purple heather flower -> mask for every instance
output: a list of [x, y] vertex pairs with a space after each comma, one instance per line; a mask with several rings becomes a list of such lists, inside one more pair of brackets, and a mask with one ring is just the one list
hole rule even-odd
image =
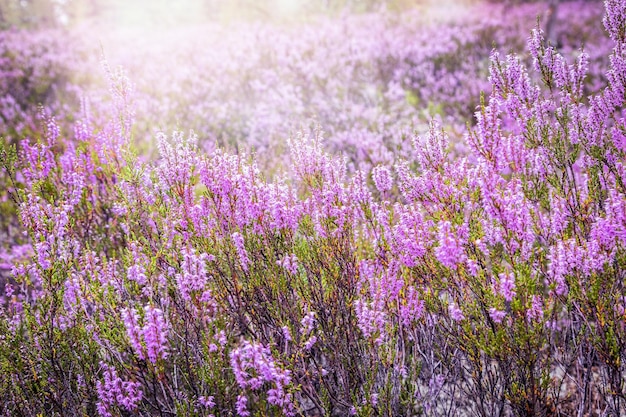
[[234, 245], [237, 251], [240, 260], [241, 266], [244, 271], [247, 271], [249, 262], [248, 254], [245, 248], [244, 243], [244, 237], [238, 232], [236, 232], [231, 235], [231, 237]]
[[304, 349], [308, 351], [312, 349], [313, 345], [317, 342], [317, 338], [316, 336], [312, 336], [305, 342], [304, 347]]
[[469, 273], [472, 277], [476, 277], [478, 276], [479, 266], [477, 262], [475, 260], [471, 259], [467, 259], [466, 264]]
[[497, 323], [501, 323], [505, 316], [506, 316], [506, 312], [504, 311], [499, 310], [495, 308], [490, 308], [489, 311], [489, 315], [492, 320]]
[[514, 275], [511, 273], [508, 274], [502, 273], [499, 276], [499, 288], [498, 293], [503, 296], [506, 301], [510, 302], [514, 298], [516, 294], [515, 289], [516, 288]]
[[206, 397], [205, 396], [202, 396], [198, 397], [198, 403], [205, 408], [213, 408], [215, 405], [214, 396], [210, 396]]
[[145, 359], [144, 353], [144, 349], [142, 345], [141, 338], [141, 333], [142, 331], [139, 325], [139, 316], [135, 309], [126, 308], [121, 311], [123, 321], [126, 328], [126, 332], [129, 339], [132, 347], [136, 355], [141, 359]]
[[300, 333], [304, 335], [307, 335], [314, 329], [316, 321], [315, 314], [314, 312], [309, 312], [302, 318], [301, 323], [302, 328], [300, 329]]
[[14, 293], [14, 289], [12, 285], [8, 282], [5, 285], [5, 294], [6, 298], [10, 299], [13, 295]]
[[435, 254], [438, 260], [445, 266], [449, 268], [455, 268], [460, 263], [464, 262], [466, 257], [463, 246], [459, 239], [455, 234], [452, 229], [451, 223], [448, 221], [442, 221], [439, 225], [439, 231], [438, 236], [439, 246], [435, 248]]
[[406, 303], [400, 306], [400, 318], [403, 325], [408, 327], [414, 322], [421, 318], [424, 313], [424, 301], [420, 299], [418, 293], [412, 285], [406, 291]]
[[[379, 333], [380, 334], [379, 339], [385, 335], [385, 330], [387, 321], [387, 317], [382, 305], [371, 305], [363, 300], [357, 300], [355, 303], [355, 308], [357, 316], [358, 325], [364, 336], [364, 337], [369, 338]], [[380, 339], [381, 343], [384, 339]]]
[[618, 44], [626, 42], [626, 3], [622, 0], [604, 0], [606, 14], [603, 19], [604, 25], [612, 40]]
[[534, 321], [538, 321], [542, 320], [543, 316], [543, 309], [541, 297], [538, 295], [533, 295], [531, 303], [531, 307], [527, 311], [526, 315], [528, 322]]
[[458, 306], [454, 303], [450, 303], [448, 307], [448, 310], [451, 318], [455, 321], [460, 321], [465, 319], [464, 315]]
[[128, 279], [137, 282], [141, 286], [146, 285], [147, 281], [146, 272], [144, 267], [140, 265], [133, 265], [128, 268], [127, 273]]
[[[214, 257], [204, 253], [197, 255], [193, 249], [187, 249], [184, 253], [181, 268], [181, 272], [175, 275], [178, 288], [181, 294], [187, 301], [191, 300], [191, 293], [195, 291], [199, 291], [203, 290], [207, 281], [206, 263], [209, 261], [214, 260]], [[210, 293], [205, 295], [210, 298]]]
[[148, 358], [152, 364], [155, 364], [159, 358], [165, 358], [167, 355], [167, 337], [168, 329], [162, 312], [159, 308], [148, 306], [145, 307], [145, 312], [144, 325], [142, 329], [142, 333], [145, 343]]
[[282, 326], [281, 329], [283, 336], [283, 337], [285, 340], [286, 341], [292, 341], [292, 338], [291, 333], [288, 327], [286, 326]]
[[103, 374], [104, 382], [98, 380], [96, 383], [97, 392], [99, 400], [97, 404], [98, 411], [101, 417], [111, 416], [110, 407], [117, 405], [130, 412], [134, 411], [144, 395], [140, 389], [141, 384], [137, 382], [123, 381], [118, 375], [116, 369], [101, 362], [101, 366], [103, 370]]
[[380, 193], [384, 193], [392, 189], [393, 181], [389, 170], [386, 166], [380, 165], [375, 167], [372, 171], [372, 178], [376, 187]]
[[298, 259], [295, 254], [288, 254], [290, 255], [285, 255], [285, 256], [282, 260], [277, 263], [281, 266], [292, 275], [296, 275], [298, 270]]
[[242, 417], [246, 417], [250, 416], [250, 412], [247, 409], [247, 404], [248, 400], [246, 396], [244, 395], [240, 395], [237, 397], [236, 406], [236, 411], [238, 416]]
[[[279, 368], [271, 354], [270, 350], [261, 344], [244, 341], [242, 345], [231, 351], [230, 358], [230, 363], [237, 382], [242, 389], [250, 389], [255, 390], [259, 389], [266, 383], [272, 383], [274, 387], [268, 391], [268, 400], [273, 404], [281, 407], [285, 413], [291, 415], [293, 408], [291, 397], [284, 392], [284, 387], [291, 383], [291, 374], [289, 370], [284, 370]], [[247, 399], [242, 403], [246, 404]]]

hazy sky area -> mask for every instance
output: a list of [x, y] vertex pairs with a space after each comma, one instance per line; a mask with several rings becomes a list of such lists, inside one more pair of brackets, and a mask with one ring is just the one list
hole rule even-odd
[[117, 0], [107, 3], [107, 12], [118, 24], [163, 24], [167, 25], [191, 22], [197, 23], [218, 18], [235, 18], [239, 17], [248, 18], [287, 19], [299, 20], [309, 14], [323, 12], [335, 12], [344, 8], [359, 11], [373, 10], [382, 7], [389, 7], [393, 8], [418, 6], [427, 9], [438, 9], [448, 13], [454, 13], [459, 6], [468, 2], [463, 0], [392, 0], [388, 1], [380, 0], [345, 0], [341, 1], [325, 0], [223, 0], [181, 0], [177, 1], [161, 0], [142, 0], [122, 1]]
[[260, 15], [289, 15], [314, 11], [320, 11], [347, 8], [359, 10], [377, 8], [384, 5], [392, 7], [419, 5], [430, 3], [435, 4], [449, 4], [462, 2], [451, 0], [444, 1], [420, 0], [288, 0], [179, 0], [175, 1], [167, 0], [113, 0], [106, 3], [107, 7], [131, 19], [139, 15], [143, 17], [148, 16], [163, 18], [190, 18], [207, 15], [214, 17], [222, 13], [239, 12], [243, 14], [256, 13]]
[[459, 14], [459, 6], [473, 2], [471, 0], [270, 0], [82, 0], [0, 0], [0, 26], [5, 28], [13, 26], [57, 26], [92, 25], [95, 21], [110, 27], [129, 28], [167, 28], [202, 24], [210, 21], [253, 20], [268, 20], [289, 23], [297, 23], [319, 14], [340, 14], [347, 10], [354, 12], [374, 11], [384, 7], [391, 9], [419, 8], [437, 18], [448, 18]]

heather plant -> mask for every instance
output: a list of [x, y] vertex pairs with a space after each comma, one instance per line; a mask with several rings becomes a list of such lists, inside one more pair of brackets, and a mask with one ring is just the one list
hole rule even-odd
[[[436, 222], [434, 256], [445, 269], [432, 274], [426, 285], [427, 291], [442, 291], [452, 324], [451, 335], [462, 348], [461, 387], [473, 397], [482, 397], [484, 401], [471, 407], [480, 415], [502, 414], [508, 407], [516, 415], [546, 415], [562, 411], [566, 379], [574, 379], [578, 396], [572, 407], [580, 412], [592, 412], [601, 406], [603, 414], [618, 415], [623, 412], [623, 325], [619, 301], [623, 296], [623, 280], [615, 274], [621, 264], [619, 231], [622, 223], [609, 207], [620, 206], [621, 156], [618, 145], [623, 103], [623, 80], [619, 77], [623, 37], [624, 5], [609, 1], [604, 24], [615, 44], [607, 77], [610, 84], [596, 96], [583, 97], [583, 81], [587, 68], [587, 56], [583, 51], [575, 63], [568, 65], [562, 56], [535, 31], [528, 43], [544, 88], [535, 85], [516, 56], [508, 56], [505, 61], [495, 52], [491, 60], [492, 95], [477, 114], [477, 126], [466, 137], [473, 150], [472, 166], [452, 165], [441, 156], [445, 137], [432, 130], [428, 142], [419, 147], [431, 151], [419, 159], [426, 176], [414, 177], [402, 166], [399, 173], [404, 189], [402, 194], [419, 203]], [[560, 380], [555, 378], [556, 370], [562, 371]]]
[[430, 122], [426, 135], [413, 135], [412, 152], [394, 154], [363, 169], [326, 150], [322, 129], [304, 129], [290, 137], [287, 162], [269, 176], [252, 155], [215, 148], [205, 152], [194, 134], [157, 134], [155, 159], [138, 156], [136, 89], [124, 73], [104, 65], [109, 85], [109, 104], [79, 115], [71, 132], [46, 113], [36, 134], [0, 151], [11, 204], [18, 214], [27, 247], [14, 245], [4, 258], [12, 270], [3, 287], [0, 315], [0, 407], [5, 415], [178, 415], [182, 416], [239, 415], [474, 415], [478, 416], [621, 415], [626, 412], [624, 245], [624, 132], [626, 5], [621, 0], [607, 0], [604, 26], [613, 45], [602, 89], [586, 83], [590, 57], [581, 49], [574, 60], [565, 57], [535, 29], [528, 41], [532, 69], [519, 56], [493, 50], [489, 59], [489, 93], [484, 95], [466, 134], [467, 155], [458, 156], [440, 123]]
[[[17, 220], [16, 204], [11, 193], [20, 181], [20, 174], [14, 170], [13, 163], [9, 158], [8, 149], [26, 136], [35, 138], [41, 136], [47, 115], [54, 114], [59, 124], [66, 128], [70, 127], [77, 101], [77, 89], [72, 79], [72, 72], [76, 67], [77, 56], [72, 43], [62, 31], [46, 30], [36, 32], [13, 29], [0, 32], [0, 145], [3, 149], [1, 157], [5, 169], [0, 170], [0, 251], [2, 258], [15, 256], [10, 252], [21, 252], [11, 250], [7, 245], [16, 247], [23, 241]], [[6, 272], [0, 271], [0, 283]]]

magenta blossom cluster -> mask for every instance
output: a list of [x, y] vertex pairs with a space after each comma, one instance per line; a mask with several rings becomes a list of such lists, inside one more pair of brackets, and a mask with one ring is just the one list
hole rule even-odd
[[[245, 340], [242, 345], [231, 352], [230, 357], [230, 363], [239, 387], [243, 389], [258, 390], [265, 384], [271, 384], [272, 388], [267, 390], [267, 401], [271, 404], [280, 407], [286, 416], [294, 416], [295, 412], [292, 400], [292, 394], [287, 391], [291, 382], [290, 371], [281, 369], [277, 365], [270, 352], [267, 348], [259, 344], [253, 344]], [[237, 402], [237, 412], [240, 417], [247, 417], [249, 413], [246, 408], [247, 396], [239, 395]]]
[[115, 368], [110, 367], [102, 363], [103, 374], [104, 380], [96, 383], [99, 401], [97, 404], [97, 409], [100, 416], [109, 417], [113, 416], [113, 407], [119, 407], [127, 411], [136, 411], [138, 403], [142, 400], [142, 392], [140, 388], [140, 384], [136, 382], [124, 381], [118, 376]]

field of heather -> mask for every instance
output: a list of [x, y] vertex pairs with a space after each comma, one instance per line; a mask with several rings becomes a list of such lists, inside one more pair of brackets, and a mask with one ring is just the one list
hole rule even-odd
[[[198, 417], [327, 416], [625, 417], [626, 411], [626, 0], [525, 2], [449, 1], [439, 8], [422, 1], [239, 1], [241, 9], [206, 0], [214, 14], [204, 20], [205, 8], [192, 9], [195, 19], [180, 20], [183, 12], [170, 4], [158, 18], [143, 8], [90, 10], [102, 1], [0, 0], [0, 416]], [[269, 4], [284, 4], [279, 11], [260, 7]]]

